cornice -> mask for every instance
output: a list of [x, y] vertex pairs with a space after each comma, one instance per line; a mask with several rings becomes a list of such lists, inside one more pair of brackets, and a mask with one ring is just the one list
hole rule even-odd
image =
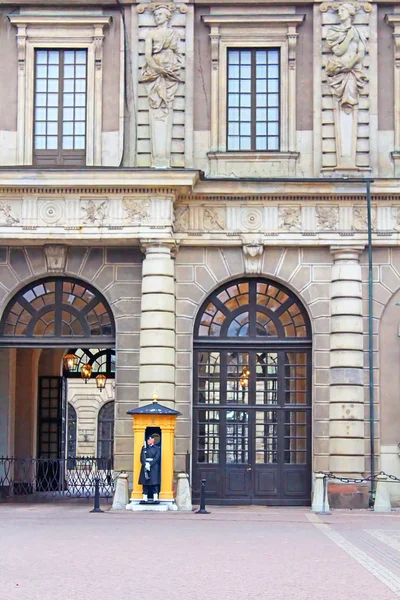
[[103, 26], [108, 25], [111, 21], [111, 17], [99, 14], [60, 14], [49, 15], [29, 14], [25, 13], [23, 14], [10, 14], [8, 17], [11, 23], [16, 26], [25, 25], [34, 25], [47, 26], [51, 25], [76, 26], [80, 25], [84, 26], [91, 25]]
[[5, 193], [75, 194], [132, 193], [150, 193], [154, 191], [173, 194], [178, 190], [185, 192], [193, 190], [199, 178], [199, 172], [194, 170], [111, 169], [111, 168], [72, 170], [54, 169], [50, 170], [30, 169], [19, 168], [15, 169], [0, 169], [0, 192]]
[[216, 14], [210, 15], [203, 15], [202, 19], [207, 25], [212, 26], [224, 25], [235, 26], [253, 26], [270, 24], [293, 25], [299, 25], [303, 22], [305, 15], [293, 13], [289, 14], [240, 14], [220, 15]]

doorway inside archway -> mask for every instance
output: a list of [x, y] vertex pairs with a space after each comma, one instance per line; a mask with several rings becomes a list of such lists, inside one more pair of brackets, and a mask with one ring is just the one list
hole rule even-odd
[[309, 503], [311, 490], [311, 328], [307, 313], [297, 297], [285, 287], [275, 282], [262, 278], [237, 280], [218, 288], [202, 305], [195, 323], [194, 352], [193, 455], [193, 476], [195, 490], [201, 478], [207, 479], [207, 494], [210, 502], [228, 504], [304, 505]]
[[[7, 419], [0, 426], [3, 437], [3, 457], [0, 462], [0, 490], [15, 494], [67, 491], [74, 496], [79, 486], [81, 495], [86, 485], [93, 486], [89, 475], [102, 470], [111, 470], [113, 466], [114, 418], [115, 328], [113, 315], [105, 298], [93, 287], [77, 279], [58, 277], [49, 277], [30, 284], [19, 291], [7, 305], [0, 322], [0, 384], [3, 394], [2, 405], [6, 407]], [[76, 358], [68, 363], [64, 359], [67, 354]]]

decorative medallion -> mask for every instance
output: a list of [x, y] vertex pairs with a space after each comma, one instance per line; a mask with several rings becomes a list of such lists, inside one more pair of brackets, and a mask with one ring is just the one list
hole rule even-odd
[[53, 225], [60, 221], [63, 215], [63, 208], [61, 204], [56, 201], [46, 201], [41, 204], [39, 212], [40, 217], [46, 224]]
[[263, 219], [262, 213], [259, 209], [255, 208], [247, 208], [242, 211], [241, 220], [242, 224], [245, 229], [252, 230], [258, 230], [262, 227]]

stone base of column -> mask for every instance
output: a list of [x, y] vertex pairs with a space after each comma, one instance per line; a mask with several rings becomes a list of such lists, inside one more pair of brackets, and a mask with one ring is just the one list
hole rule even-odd
[[162, 501], [158, 504], [140, 504], [140, 501], [136, 500], [131, 500], [129, 504], [126, 505], [126, 510], [130, 510], [136, 512], [143, 512], [147, 511], [152, 512], [157, 512], [176, 511], [178, 510], [177, 506], [174, 501]]
[[366, 509], [370, 507], [370, 483], [351, 484], [353, 483], [328, 482], [328, 493], [329, 505], [331, 509]]

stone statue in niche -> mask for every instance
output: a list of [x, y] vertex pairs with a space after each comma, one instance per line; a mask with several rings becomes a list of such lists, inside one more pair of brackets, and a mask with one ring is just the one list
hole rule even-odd
[[330, 27], [327, 32], [326, 41], [329, 49], [333, 56], [329, 57], [326, 67], [327, 78], [333, 94], [338, 100], [341, 108], [346, 114], [350, 113], [359, 102], [359, 94], [362, 89], [367, 78], [363, 66], [363, 61], [366, 51], [365, 43], [353, 22], [357, 9], [352, 3], [342, 3], [337, 10], [340, 21], [339, 25]]
[[148, 95], [152, 161], [152, 167], [165, 168], [170, 167], [171, 142], [172, 134], [173, 103], [180, 79], [180, 71], [183, 65], [183, 58], [180, 52], [180, 37], [178, 31], [172, 28], [169, 23], [172, 16], [172, 12], [176, 7], [172, 4], [149, 5], [153, 13], [156, 28], [149, 30], [146, 36], [145, 47], [145, 65], [142, 71], [141, 81], [145, 83]]

